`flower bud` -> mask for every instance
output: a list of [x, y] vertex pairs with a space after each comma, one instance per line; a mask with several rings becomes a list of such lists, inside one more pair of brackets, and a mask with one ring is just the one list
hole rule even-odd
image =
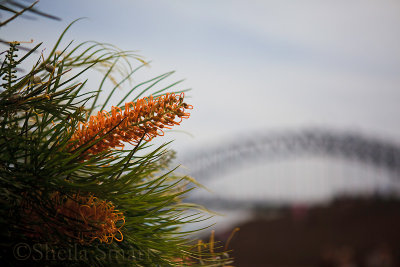
[[50, 64], [46, 64], [45, 67], [46, 71], [50, 72], [50, 73], [54, 72], [55, 68], [54, 66]]

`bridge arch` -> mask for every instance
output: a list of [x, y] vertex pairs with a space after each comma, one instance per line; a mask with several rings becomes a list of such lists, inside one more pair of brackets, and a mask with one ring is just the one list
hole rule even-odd
[[287, 131], [260, 134], [256, 134], [250, 139], [243, 140], [243, 139], [194, 152], [188, 153], [183, 157], [183, 163], [188, 169], [190, 174], [201, 182], [206, 180], [212, 178], [214, 173], [218, 172], [231, 170], [243, 163], [259, 158], [265, 163], [278, 158], [307, 155], [320, 155], [345, 158], [358, 161], [397, 172], [400, 170], [400, 145], [373, 138], [367, 137], [359, 133], [351, 132], [341, 132], [318, 129], [308, 129], [299, 131]]
[[[388, 171], [394, 177], [398, 178], [400, 173], [400, 145], [373, 138], [367, 137], [359, 133], [353, 132], [342, 132], [319, 129], [306, 129], [299, 131], [288, 131], [254, 134], [252, 138], [246, 139], [239, 139], [233, 142], [229, 142], [199, 151], [192, 152], [183, 158], [189, 174], [201, 183], [206, 185], [210, 179], [216, 180], [222, 174], [228, 174], [243, 165], [250, 164], [266, 164], [280, 160], [309, 156], [332, 157], [354, 162], [354, 161]], [[264, 206], [268, 204], [260, 200], [245, 201], [238, 199], [229, 199], [213, 194], [207, 196], [203, 194], [203, 197], [195, 196], [192, 201], [204, 204], [208, 207], [218, 206], [228, 208], [253, 206]]]

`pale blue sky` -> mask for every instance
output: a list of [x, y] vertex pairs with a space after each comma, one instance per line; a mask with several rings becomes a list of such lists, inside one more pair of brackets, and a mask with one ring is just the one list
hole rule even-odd
[[343, 129], [354, 129], [398, 140], [400, 135], [399, 103], [400, 97], [400, 34], [400, 3], [396, 1], [265, 1], [178, 1], [90, 0], [80, 1], [42, 0], [38, 5], [40, 9], [63, 18], [61, 22], [43, 19], [33, 20], [19, 20], [1, 30], [0, 34], [20, 40], [32, 38], [36, 41], [45, 40], [45, 47], [50, 48], [57, 36], [69, 22], [80, 17], [89, 18], [74, 25], [66, 36], [66, 41], [75, 38], [76, 42], [90, 40], [112, 43], [124, 49], [135, 49], [148, 60], [152, 60], [151, 68], [143, 70], [143, 76], [150, 77], [172, 70], [178, 71], [170, 80], [187, 78], [183, 86], [193, 88], [190, 100], [195, 107], [192, 118], [183, 124], [180, 129], [189, 131], [195, 136], [194, 140], [187, 136], [179, 137], [175, 145], [179, 149], [184, 146], [216, 140], [236, 134], [255, 130], [306, 127], [310, 125]]

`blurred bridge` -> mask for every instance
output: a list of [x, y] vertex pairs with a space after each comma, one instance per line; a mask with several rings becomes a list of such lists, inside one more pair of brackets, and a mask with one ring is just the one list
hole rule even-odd
[[[317, 129], [310, 129], [301, 131], [264, 133], [252, 135], [251, 138], [242, 137], [229, 142], [211, 147], [206, 147], [201, 151], [193, 151], [183, 157], [183, 165], [188, 168], [189, 174], [202, 184], [206, 185], [220, 177], [229, 175], [250, 165], [258, 164], [264, 166], [276, 162], [305, 157], [336, 158], [346, 162], [345, 164], [358, 164], [358, 169], [362, 170], [366, 166], [381, 170], [383, 169], [386, 174], [392, 177], [400, 178], [400, 145], [372, 138], [353, 132], [340, 132]], [[225, 208], [243, 206], [264, 206], [265, 201], [260, 193], [258, 198], [252, 197], [252, 193], [245, 199], [241, 199], [232, 195], [228, 197], [223, 195], [224, 188], [216, 189], [214, 194], [195, 195], [189, 200], [205, 204], [212, 207], [217, 205]], [[283, 177], [274, 177], [275, 183], [280, 181]], [[246, 178], [250, 184], [252, 178]], [[244, 187], [241, 190], [252, 190]], [[377, 175], [383, 175], [382, 171]]]

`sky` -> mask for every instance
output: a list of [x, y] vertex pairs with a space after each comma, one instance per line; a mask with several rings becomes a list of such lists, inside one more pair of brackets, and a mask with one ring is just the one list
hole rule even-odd
[[62, 17], [62, 21], [53, 21], [42, 18], [19, 20], [0, 30], [0, 35], [21, 40], [45, 41], [45, 47], [51, 48], [60, 32], [73, 20], [82, 17], [88, 18], [77, 22], [66, 35], [67, 40], [73, 39], [77, 42], [91, 40], [115, 44], [122, 49], [135, 50], [151, 62], [151, 66], [134, 78], [134, 83], [145, 77], [151, 77], [173, 70], [177, 72], [168, 80], [172, 82], [185, 78], [181, 88], [193, 88], [188, 94], [188, 102], [194, 106], [191, 118], [183, 122], [179, 129], [191, 134], [171, 133], [171, 137], [176, 139], [172, 147], [183, 154], [234, 138], [254, 132], [315, 127], [355, 131], [400, 143], [400, 1], [340, 0], [267, 1], [207, 0], [198, 1], [190, 0], [153, 0], [149, 1], [121, 0], [110, 1], [102, 0], [41, 0], [38, 6], [40, 10]]
[[[190, 101], [195, 107], [191, 119], [182, 125], [182, 130], [188, 131], [197, 138], [196, 143], [261, 129], [275, 129], [317, 126], [344, 129], [353, 129], [399, 140], [400, 128], [399, 119], [400, 41], [399, 29], [400, 19], [400, 3], [396, 1], [235, 1], [145, 1], [123, 0], [114, 1], [96, 0], [77, 1], [41, 0], [38, 7], [42, 10], [62, 18], [62, 22], [47, 20], [42, 18], [28, 22], [20, 20], [3, 29], [0, 35], [45, 41], [50, 48], [57, 36], [73, 19], [87, 17], [73, 26], [65, 38], [78, 41], [95, 40], [114, 44], [123, 49], [138, 50], [139, 54], [152, 61], [151, 68], [145, 70], [152, 76], [172, 70], [177, 72], [170, 80], [186, 79], [183, 86], [192, 88]], [[194, 141], [187, 137], [182, 137], [182, 146]]]

